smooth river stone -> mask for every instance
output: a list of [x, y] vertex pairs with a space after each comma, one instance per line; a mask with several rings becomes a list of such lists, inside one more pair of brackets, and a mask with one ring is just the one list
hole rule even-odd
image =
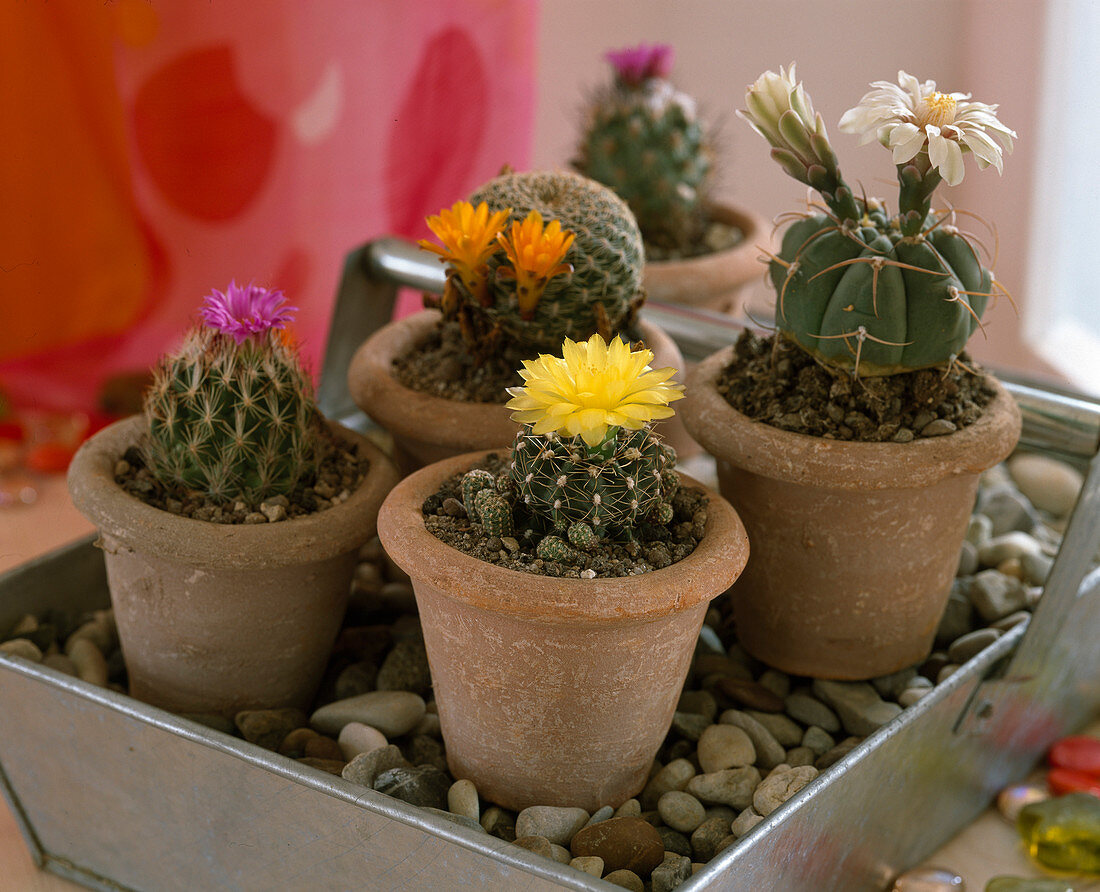
[[553, 843], [567, 846], [575, 834], [586, 825], [590, 816], [586, 810], [578, 807], [536, 806], [527, 807], [518, 813], [516, 820], [516, 831], [517, 837], [534, 835], [543, 836]]
[[681, 833], [691, 833], [705, 820], [706, 816], [705, 808], [697, 798], [688, 793], [681, 791], [669, 791], [660, 797], [657, 810], [661, 818], [667, 826]]
[[765, 817], [770, 814], [791, 798], [819, 775], [818, 770], [810, 765], [786, 769], [779, 768], [763, 780], [753, 794], [752, 805], [756, 812]]
[[376, 691], [329, 703], [315, 711], [308, 722], [321, 733], [336, 735], [350, 722], [359, 722], [377, 729], [389, 738], [402, 735], [416, 727], [426, 712], [425, 702], [419, 695], [404, 691]]
[[756, 760], [756, 754], [752, 740], [744, 730], [731, 724], [718, 724], [707, 727], [699, 738], [697, 752], [700, 765], [704, 773], [710, 773], [724, 769], [749, 766]]
[[890, 892], [965, 892], [966, 885], [964, 879], [954, 871], [943, 867], [931, 866], [914, 868], [899, 875], [895, 880]]
[[983, 571], [972, 578], [967, 592], [972, 604], [986, 623], [992, 623], [1027, 606], [1027, 588], [1022, 581], [1014, 577], [1007, 576], [993, 569]]
[[722, 712], [720, 723], [738, 727], [747, 734], [753, 745], [756, 756], [755, 762], [761, 768], [768, 770], [783, 762], [785, 757], [784, 747], [762, 723], [748, 713], [733, 709]]
[[1012, 558], [1022, 559], [1026, 555], [1033, 555], [1040, 554], [1042, 550], [1039, 542], [1027, 533], [1017, 531], [1013, 531], [991, 539], [978, 549], [979, 562], [986, 567], [995, 567]]
[[794, 719], [808, 725], [816, 725], [832, 735], [841, 730], [841, 723], [835, 712], [815, 697], [807, 693], [794, 692], [785, 699], [785, 712]]
[[846, 731], [854, 736], [868, 736], [900, 714], [902, 708], [897, 704], [884, 701], [871, 684], [863, 682], [843, 682], [815, 679], [813, 683], [814, 694], [835, 710]]
[[1027, 805], [1049, 799], [1051, 795], [1046, 788], [1027, 784], [1016, 784], [1002, 790], [998, 795], [996, 801], [998, 811], [1009, 823], [1014, 825], [1021, 810]]
[[390, 769], [400, 767], [411, 767], [397, 746], [391, 744], [356, 756], [343, 768], [341, 773], [343, 778], [355, 783], [372, 788], [375, 780], [379, 774]]
[[450, 786], [447, 796], [447, 810], [453, 814], [467, 817], [476, 822], [480, 821], [480, 806], [478, 792], [474, 783], [467, 779], [460, 779]]
[[611, 819], [582, 829], [573, 836], [570, 848], [574, 856], [597, 856], [603, 859], [607, 872], [624, 869], [630, 870], [642, 877], [647, 877], [664, 859], [664, 845], [659, 833], [651, 824], [640, 818], [623, 817]]
[[1021, 492], [1031, 501], [1034, 506], [1057, 516], [1064, 516], [1072, 510], [1083, 482], [1081, 473], [1065, 463], [1037, 454], [1019, 454], [1008, 463], [1009, 472]]
[[752, 804], [754, 791], [761, 781], [761, 773], [754, 767], [750, 767], [727, 769], [708, 774], [697, 775], [688, 782], [686, 791], [704, 803], [728, 806], [739, 811]]
[[369, 752], [387, 745], [388, 741], [385, 735], [375, 728], [360, 722], [349, 722], [339, 731], [338, 742], [346, 760], [350, 761], [360, 754]]

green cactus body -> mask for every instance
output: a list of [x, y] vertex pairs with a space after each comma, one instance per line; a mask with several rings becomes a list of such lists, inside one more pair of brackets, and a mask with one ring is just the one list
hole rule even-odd
[[153, 476], [168, 488], [199, 491], [222, 503], [241, 500], [251, 505], [275, 495], [289, 495], [300, 482], [315, 472], [319, 453], [320, 417], [313, 399], [311, 382], [294, 354], [270, 332], [237, 345], [230, 336], [207, 328], [197, 328], [190, 333], [179, 353], [163, 358], [154, 371], [154, 381], [144, 401], [149, 430], [144, 449], [146, 463]]
[[593, 551], [599, 543], [600, 539], [590, 524], [579, 521], [570, 525], [567, 532], [568, 542], [580, 550], [587, 552]]
[[468, 517], [471, 521], [479, 522], [481, 518], [478, 510], [476, 497], [484, 490], [494, 490], [496, 481], [491, 473], [482, 469], [474, 469], [465, 474], [461, 482], [462, 501]]
[[549, 535], [540, 540], [536, 548], [536, 556], [545, 561], [549, 561], [572, 565], [583, 563], [583, 556], [567, 542], [558, 536]]
[[483, 528], [487, 535], [501, 538], [513, 535], [514, 529], [511, 505], [499, 494], [493, 489], [483, 489], [476, 494], [475, 501], [475, 506]]
[[696, 242], [705, 222], [704, 200], [711, 166], [711, 153], [692, 98], [674, 88], [667, 79], [651, 76], [634, 85], [619, 79], [596, 95], [588, 108], [576, 166], [580, 172], [612, 188], [630, 207], [647, 242], [657, 246], [682, 250]]
[[[521, 318], [513, 279], [498, 275], [490, 275], [491, 305], [481, 309], [510, 339], [533, 350], [558, 350], [566, 336], [577, 341], [586, 339], [606, 321], [614, 333], [629, 324], [640, 302], [644, 255], [640, 231], [628, 206], [608, 188], [574, 173], [537, 171], [503, 174], [483, 186], [469, 199], [474, 206], [485, 200], [491, 212], [512, 208], [510, 221], [521, 221], [534, 209], [547, 221], [556, 220], [576, 237], [564, 260], [574, 268], [572, 273], [554, 277], [546, 287], [529, 321]], [[493, 272], [507, 261], [500, 252], [488, 262]]]
[[779, 258], [771, 260], [769, 272], [778, 297], [776, 317], [780, 331], [822, 362], [869, 377], [892, 374], [947, 364], [961, 353], [978, 324], [993, 289], [992, 274], [980, 262], [973, 248], [955, 228], [926, 220], [924, 233], [907, 238], [877, 204], [870, 204], [858, 226], [841, 227], [830, 215], [811, 215], [791, 225], [784, 236]]
[[510, 469], [518, 487], [518, 498], [532, 513], [545, 517], [562, 533], [578, 522], [588, 524], [596, 534], [626, 535], [660, 503], [671, 498], [664, 472], [675, 464], [675, 451], [663, 444], [647, 429], [633, 431], [620, 427], [610, 457], [592, 458], [580, 438], [535, 435], [528, 425], [516, 435]]

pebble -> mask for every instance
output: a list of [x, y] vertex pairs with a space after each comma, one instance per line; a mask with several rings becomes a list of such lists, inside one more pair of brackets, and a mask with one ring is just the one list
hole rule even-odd
[[725, 677], [718, 680], [717, 687], [720, 692], [735, 702], [745, 707], [765, 712], [775, 713], [784, 710], [784, 699], [756, 682], [737, 679], [730, 677]]
[[736, 710], [727, 710], [722, 713], [720, 721], [724, 724], [736, 726], [746, 733], [753, 745], [756, 755], [755, 762], [762, 768], [769, 770], [782, 762], [785, 756], [784, 748], [764, 725], [750, 714]]
[[717, 853], [720, 845], [730, 834], [730, 821], [716, 816], [705, 820], [691, 835], [691, 844], [694, 855], [697, 860], [704, 862], [711, 860]]
[[300, 758], [306, 755], [306, 745], [311, 740], [321, 736], [315, 731], [307, 727], [299, 727], [289, 732], [278, 745], [277, 752], [291, 758]]
[[990, 879], [984, 888], [984, 892], [1074, 892], [1075, 888], [1070, 882], [1060, 879], [1038, 879], [1004, 876], [998, 876]]
[[[46, 654], [42, 659], [42, 665], [46, 666], [74, 677], [78, 675], [76, 668], [69, 657], [62, 653]], [[231, 723], [230, 731], [234, 730]]]
[[670, 729], [689, 741], [698, 741], [706, 729], [712, 725], [712, 719], [698, 713], [677, 711], [673, 715]]
[[785, 707], [787, 714], [796, 720], [807, 725], [816, 725], [832, 735], [841, 730], [841, 723], [835, 712], [815, 697], [811, 696], [807, 693], [796, 692], [789, 695], [785, 700]]
[[603, 806], [593, 813], [584, 826], [589, 826], [609, 819], [615, 816], [615, 810], [611, 805]]
[[858, 737], [848, 737], [841, 741], [833, 748], [818, 758], [814, 765], [819, 771], [823, 771], [845, 757], [862, 742], [862, 738]]
[[411, 733], [429, 736], [439, 739], [442, 739], [440, 720], [438, 714], [428, 711], [421, 719]]
[[312, 737], [305, 742], [302, 758], [320, 759], [329, 762], [338, 763], [339, 767], [334, 773], [341, 774], [343, 767], [348, 760], [344, 756], [341, 748], [337, 742], [331, 738], [314, 733]]
[[324, 771], [335, 776], [340, 776], [345, 763], [342, 759], [335, 760], [322, 758], [310, 757], [302, 757], [295, 760], [301, 764]]
[[688, 793], [681, 791], [669, 791], [661, 796], [657, 809], [661, 818], [667, 826], [682, 833], [692, 833], [706, 818], [705, 809], [700, 801]]
[[753, 710], [745, 710], [746, 714], [765, 728], [779, 744], [785, 747], [797, 746], [801, 741], [803, 730], [799, 725], [787, 716], [781, 713], [765, 713]]
[[1019, 580], [1002, 574], [995, 570], [985, 570], [973, 577], [968, 588], [968, 595], [974, 607], [985, 622], [990, 623], [1000, 619], [1027, 606], [1027, 587]]
[[635, 892], [645, 892], [645, 885], [642, 880], [635, 872], [625, 869], [618, 869], [610, 872], [603, 877], [604, 881], [613, 885]]
[[582, 856], [571, 858], [569, 865], [574, 868], [597, 878], [602, 877], [604, 869], [603, 859], [597, 856]]
[[375, 690], [378, 668], [377, 663], [363, 661], [350, 664], [341, 671], [336, 680], [334, 687], [335, 697], [339, 700], [349, 699]]
[[690, 858], [679, 853], [666, 851], [663, 862], [653, 870], [651, 877], [652, 892], [670, 892], [688, 880], [692, 874], [692, 863]]
[[64, 652], [68, 655], [75, 641], [85, 638], [89, 640], [105, 655], [118, 646], [118, 636], [117, 627], [111, 610], [96, 611], [93, 619], [84, 623], [69, 636], [65, 643]]
[[27, 638], [14, 638], [0, 644], [0, 652], [9, 656], [18, 657], [37, 663], [43, 662], [43, 655], [41, 649]]
[[454, 813], [451, 811], [428, 806], [424, 806], [424, 810], [460, 826], [466, 827], [479, 833], [486, 833], [485, 829], [476, 821], [464, 815]]
[[696, 768], [688, 759], [678, 758], [663, 766], [648, 782], [641, 795], [641, 803], [648, 808], [655, 808], [660, 796], [671, 790], [682, 790], [686, 788], [689, 782], [696, 774]]
[[933, 866], [915, 868], [900, 874], [895, 880], [890, 892], [965, 892], [965, 880], [951, 869]]
[[480, 821], [480, 808], [478, 792], [474, 783], [467, 779], [461, 779], [452, 784], [447, 794], [447, 810], [452, 813], [466, 817], [476, 822]]
[[810, 747], [799, 746], [789, 749], [786, 754], [785, 763], [792, 767], [813, 766], [817, 755]]
[[[614, 813], [614, 817], [638, 817], [641, 813], [641, 807], [638, 799], [632, 798], [623, 803]], [[694, 768], [690, 766], [690, 762], [688, 764], [694, 775]]]
[[1024, 573], [1020, 557], [1011, 557], [995, 565], [995, 569], [1005, 575], [1012, 576], [1024, 581]]
[[980, 567], [978, 550], [976, 546], [968, 541], [964, 540], [961, 545], [959, 559], [956, 572], [956, 576], [967, 576], [972, 575], [978, 571]]
[[935, 643], [943, 647], [964, 634], [968, 633], [973, 627], [973, 620], [974, 608], [968, 595], [969, 583], [958, 579], [953, 581], [952, 588], [947, 600], [944, 613], [941, 619], [935, 635]]
[[412, 730], [425, 714], [425, 702], [419, 695], [404, 691], [376, 691], [329, 703], [317, 709], [309, 719], [309, 724], [321, 733], [338, 734], [348, 722], [359, 722], [376, 728], [389, 738], [399, 736]]
[[819, 774], [818, 770], [810, 765], [801, 767], [781, 768], [775, 770], [764, 779], [754, 792], [752, 806], [758, 814], [766, 817], [802, 789]]
[[1024, 580], [1031, 585], [1044, 585], [1053, 566], [1054, 560], [1044, 553], [1024, 555], [1021, 559], [1021, 566]]
[[980, 513], [976, 513], [971, 516], [964, 539], [978, 548], [993, 536], [993, 524], [990, 518], [985, 515]]
[[832, 749], [836, 744], [835, 739], [827, 732], [818, 726], [812, 725], [805, 730], [801, 741], [801, 745], [807, 747], [813, 751], [816, 756], [820, 756]]
[[106, 686], [108, 681], [108, 670], [107, 663], [102, 651], [88, 638], [79, 638], [72, 642], [68, 655], [77, 671], [77, 675], [83, 680], [101, 687]]
[[948, 419], [939, 418], [930, 422], [921, 428], [920, 432], [923, 437], [931, 437], [940, 436], [952, 433], [957, 430], [957, 426]]
[[559, 845], [568, 845], [573, 836], [586, 825], [590, 817], [589, 812], [581, 808], [570, 807], [541, 806], [537, 805], [522, 809], [516, 819], [516, 833], [518, 837], [535, 835], [542, 836]]
[[671, 852], [690, 857], [693, 853], [688, 836], [667, 826], [660, 826], [657, 829], [662, 839], [666, 853]]
[[416, 637], [398, 641], [387, 656], [378, 671], [376, 685], [378, 691], [407, 691], [423, 696], [429, 693], [432, 683], [425, 645], [422, 638]]
[[723, 769], [741, 767], [752, 765], [756, 758], [756, 752], [751, 739], [745, 731], [731, 724], [717, 724], [708, 726], [698, 740], [697, 754], [702, 773], [712, 773]]
[[992, 628], [983, 628], [964, 635], [955, 640], [948, 649], [948, 657], [953, 663], [960, 664], [965, 663], [1001, 637], [1003, 633], [1000, 629]]
[[740, 811], [752, 803], [753, 792], [761, 780], [760, 770], [752, 766], [726, 769], [711, 773], [698, 775], [690, 779], [685, 790], [703, 803], [725, 805]]
[[284, 738], [292, 731], [307, 724], [305, 713], [297, 709], [285, 708], [266, 710], [246, 710], [237, 713], [234, 719], [238, 729], [246, 740], [269, 750], [277, 751]]
[[897, 704], [884, 701], [870, 684], [863, 682], [841, 682], [819, 679], [813, 681], [814, 694], [835, 710], [844, 728], [850, 735], [867, 736], [893, 719], [902, 711]]
[[931, 687], [927, 688], [908, 688], [899, 695], [898, 700], [899, 705], [905, 708], [913, 705], [925, 696], [931, 692]]
[[572, 860], [572, 856], [569, 850], [563, 846], [551, 842], [551, 857], [556, 861], [563, 864], [567, 864]]
[[1007, 464], [1010, 475], [1023, 494], [1037, 508], [1057, 516], [1068, 515], [1075, 504], [1083, 482], [1082, 474], [1071, 466], [1043, 455], [1022, 453], [1012, 458]]
[[452, 782], [442, 770], [430, 765], [422, 765], [413, 767], [394, 767], [381, 772], [374, 778], [373, 789], [417, 806], [428, 806], [445, 810], [447, 802], [447, 795]]
[[944, 682], [949, 678], [960, 668], [959, 664], [949, 662], [941, 667], [936, 676], [936, 685], [940, 684]]
[[689, 691], [682, 692], [677, 705], [677, 712], [701, 715], [713, 722], [718, 713], [717, 702], [712, 694], [703, 690]]
[[516, 838], [514, 816], [511, 812], [498, 806], [489, 806], [482, 814], [480, 821], [482, 827], [491, 835], [511, 843]]
[[771, 691], [779, 697], [784, 698], [790, 693], [791, 685], [790, 677], [785, 673], [775, 669], [766, 669], [761, 675], [758, 680], [759, 684]]
[[414, 765], [430, 764], [442, 770], [447, 771], [447, 765], [442, 743], [436, 739], [423, 735], [412, 735], [399, 746], [408, 761]]
[[731, 824], [731, 833], [739, 838], [745, 835], [750, 831], [758, 824], [764, 820], [764, 817], [757, 812], [750, 806], [742, 811], [734, 820]]
[[885, 698], [896, 698], [898, 694], [906, 688], [917, 673], [915, 667], [909, 667], [887, 675], [871, 679], [871, 683], [881, 696]]
[[1041, 786], [1029, 784], [1017, 784], [1005, 788], [998, 793], [996, 804], [999, 813], [1010, 824], [1014, 827], [1020, 811], [1027, 805], [1049, 799], [1051, 794], [1045, 785]]
[[711, 676], [720, 677], [728, 677], [751, 682], [753, 677], [751, 670], [745, 665], [739, 661], [732, 659], [727, 655], [722, 655], [711, 653], [703, 653], [696, 656], [694, 663], [694, 671], [697, 677], [704, 678]]
[[654, 868], [664, 860], [664, 848], [660, 835], [653, 826], [640, 818], [626, 817], [617, 817], [578, 831], [569, 845], [574, 856], [594, 855], [603, 858], [606, 870], [613, 871], [621, 869], [632, 870], [641, 877], [648, 877]]
[[259, 506], [262, 514], [267, 518], [268, 522], [274, 523], [283, 520], [287, 517], [286, 507], [281, 504], [275, 503], [272, 501], [263, 501]]
[[517, 836], [514, 841], [515, 845], [522, 848], [544, 857], [554, 860], [554, 853], [551, 842], [544, 837], [535, 835], [529, 835], [527, 836]]
[[1034, 555], [1041, 554], [1042, 550], [1039, 542], [1029, 534], [1018, 531], [1013, 531], [1005, 534], [992, 538], [978, 549], [978, 556], [980, 564], [985, 567], [996, 567], [1006, 561], [1014, 558], [1019, 559], [1028, 554]]
[[350, 761], [360, 754], [384, 747], [388, 744], [387, 737], [375, 728], [360, 722], [349, 722], [339, 731], [338, 742], [345, 758]]
[[1010, 484], [980, 491], [977, 509], [991, 520], [991, 535], [995, 537], [1015, 530], [1030, 532], [1039, 521], [1038, 513], [1027, 499]]
[[356, 756], [343, 768], [341, 774], [344, 779], [373, 789], [375, 780], [380, 774], [393, 768], [411, 767], [397, 746], [391, 744]]

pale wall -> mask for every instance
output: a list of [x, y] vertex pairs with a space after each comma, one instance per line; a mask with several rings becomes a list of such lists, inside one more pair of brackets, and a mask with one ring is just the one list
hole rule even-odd
[[[762, 71], [795, 61], [817, 110], [823, 114], [847, 180], [896, 205], [895, 172], [887, 151], [876, 144], [859, 147], [857, 137], [838, 132], [836, 124], [843, 111], [856, 104], [872, 80], [894, 80], [899, 67], [948, 91], [972, 92], [977, 100], [1001, 103], [1000, 118], [1021, 135], [1014, 154], [1006, 157], [1004, 177], [970, 166], [965, 182], [952, 190], [942, 186], [938, 197], [994, 221], [1001, 239], [996, 273], [1026, 312], [1027, 225], [1034, 157], [1038, 71], [1046, 0], [771, 0], [694, 0], [676, 3], [657, 0], [544, 0], [540, 27], [534, 167], [562, 166], [571, 158], [585, 92], [610, 77], [603, 51], [643, 42], [670, 42], [678, 53], [672, 80], [699, 99], [703, 114], [718, 123], [718, 195], [753, 208], [769, 219], [798, 205], [806, 189], [788, 177], [769, 159], [767, 145], [733, 112], [742, 105], [745, 88]], [[1043, 367], [1021, 349], [1020, 321], [1006, 301], [986, 313], [987, 340], [977, 333], [970, 346], [981, 359], [1006, 366]], [[770, 306], [771, 295], [761, 284], [750, 303]]]

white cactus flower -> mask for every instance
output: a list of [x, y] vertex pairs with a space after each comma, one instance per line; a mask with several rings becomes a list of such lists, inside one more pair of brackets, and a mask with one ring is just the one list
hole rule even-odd
[[871, 91], [864, 95], [857, 106], [845, 112], [838, 124], [842, 132], [862, 134], [861, 145], [875, 139], [892, 150], [894, 164], [904, 164], [926, 150], [931, 164], [949, 185], [956, 185], [964, 179], [963, 154], [968, 151], [973, 152], [980, 170], [992, 165], [1002, 174], [1002, 151], [1012, 152], [1015, 132], [1001, 124], [995, 113], [999, 106], [969, 100], [971, 94], [938, 92], [934, 81], [928, 80], [922, 83], [904, 71], [899, 71], [897, 85], [884, 81], [873, 82]]
[[773, 146], [785, 146], [789, 141], [780, 133], [779, 118], [788, 110], [794, 112], [805, 130], [810, 133], [815, 132], [817, 116], [801, 82], [796, 80], [796, 65], [793, 61], [787, 70], [781, 66], [778, 74], [770, 70], [763, 72], [747, 90], [745, 97], [746, 109], [736, 112]]

